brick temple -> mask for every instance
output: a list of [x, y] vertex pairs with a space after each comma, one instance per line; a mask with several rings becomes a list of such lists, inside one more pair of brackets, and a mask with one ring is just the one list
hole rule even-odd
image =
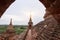
[[18, 38], [17, 39], [18, 35], [16, 33], [12, 24], [12, 20], [11, 18], [10, 23], [5, 32], [3, 32], [0, 36], [0, 40], [17, 40]]
[[45, 20], [40, 22], [36, 25], [35, 26], [33, 29], [33, 34], [34, 35], [36, 35], [36, 34], [34, 34], [35, 31], [37, 34], [38, 35], [36, 37], [34, 36], [33, 35], [33, 40], [60, 40], [60, 0], [40, 0], [38, 1], [42, 1], [41, 2], [46, 8], [46, 12], [44, 18]]

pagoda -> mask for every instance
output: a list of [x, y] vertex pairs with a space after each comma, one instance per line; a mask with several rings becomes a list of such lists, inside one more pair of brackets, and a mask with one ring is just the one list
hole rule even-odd
[[8, 26], [6, 31], [1, 34], [1, 40], [14, 40], [18, 38], [15, 38], [17, 34], [16, 33], [12, 24], [12, 20], [11, 18], [10, 22], [9, 26]]

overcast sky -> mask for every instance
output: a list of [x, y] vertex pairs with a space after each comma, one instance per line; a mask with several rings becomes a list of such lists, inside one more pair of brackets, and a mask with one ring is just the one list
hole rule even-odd
[[13, 21], [13, 25], [27, 25], [29, 20], [30, 12], [32, 16], [32, 20], [34, 24], [36, 24], [44, 19], [43, 18], [43, 17], [45, 13], [45, 8], [41, 2], [38, 1], [40, 0], [16, 0], [6, 11], [3, 15], [0, 20], [0, 25], [3, 24], [9, 24], [11, 17]]

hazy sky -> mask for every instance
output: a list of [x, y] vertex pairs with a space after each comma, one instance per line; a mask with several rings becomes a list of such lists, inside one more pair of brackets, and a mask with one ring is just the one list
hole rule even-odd
[[45, 13], [45, 8], [41, 2], [38, 1], [40, 0], [16, 0], [6, 11], [3, 15], [0, 20], [0, 24], [9, 24], [11, 17], [13, 21], [13, 25], [27, 25], [29, 20], [30, 12], [32, 16], [33, 23], [36, 24], [44, 19], [43, 18], [43, 17]]

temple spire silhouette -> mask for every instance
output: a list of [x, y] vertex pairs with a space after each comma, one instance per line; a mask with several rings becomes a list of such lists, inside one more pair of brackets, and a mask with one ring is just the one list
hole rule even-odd
[[11, 30], [12, 28], [13, 30], [12, 19], [11, 17], [10, 22], [10, 23], [7, 29]]
[[30, 13], [30, 18], [28, 24], [28, 28], [31, 29], [33, 25], [32, 18], [31, 14]]
[[12, 24], [12, 19], [11, 17], [10, 24], [11, 26]]

